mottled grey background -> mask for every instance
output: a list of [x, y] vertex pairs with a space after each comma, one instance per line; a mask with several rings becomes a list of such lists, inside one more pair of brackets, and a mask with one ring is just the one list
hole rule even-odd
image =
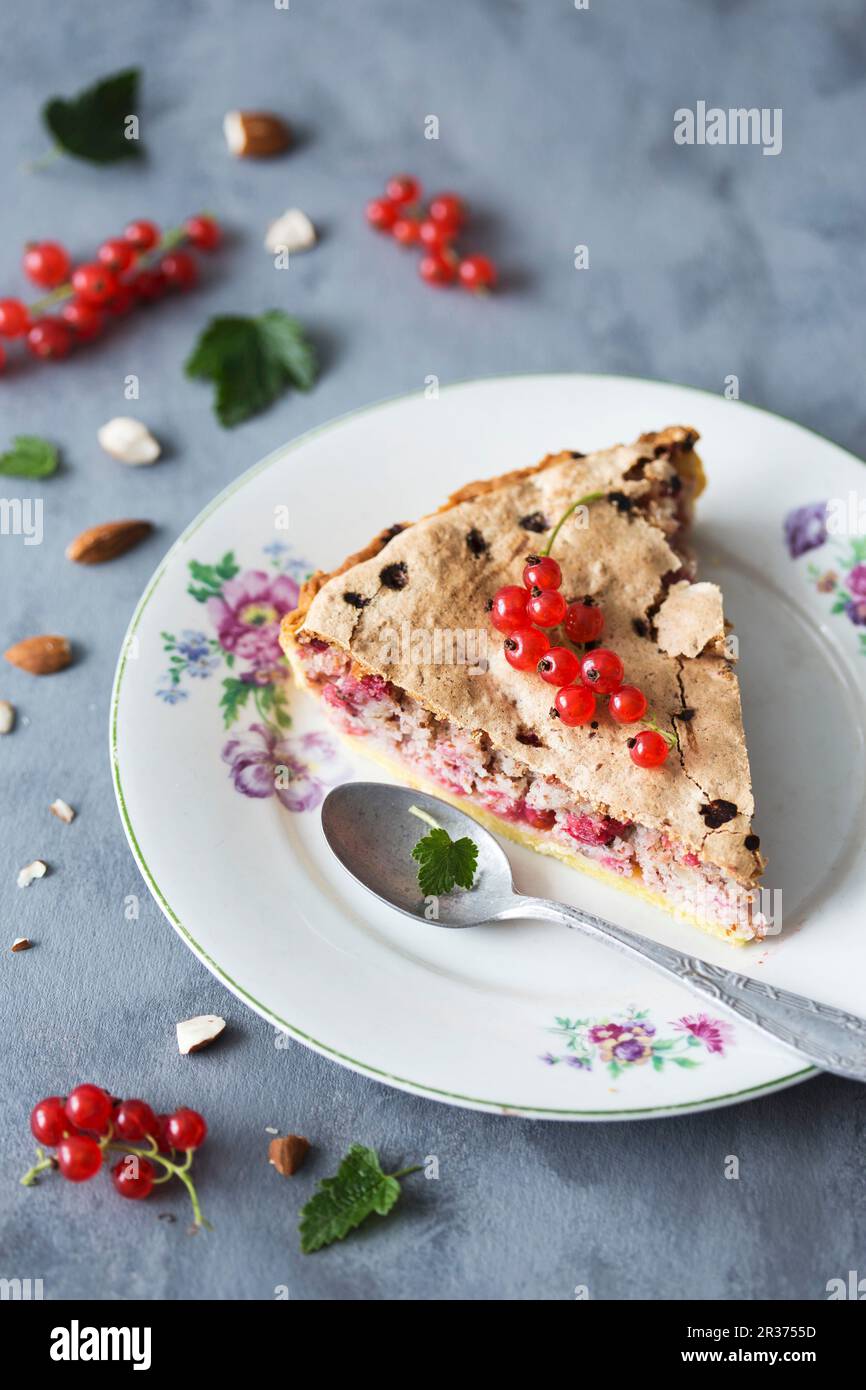
[[[0, 988], [2, 992], [0, 1276], [43, 1277], [47, 1297], [268, 1299], [281, 1283], [298, 1299], [568, 1299], [585, 1282], [594, 1298], [822, 1298], [827, 1279], [866, 1268], [863, 1170], [866, 1090], [831, 1078], [705, 1117], [602, 1126], [520, 1122], [461, 1112], [358, 1078], [294, 1044], [275, 1050], [271, 1028], [235, 1001], [190, 954], [146, 895], [138, 924], [123, 920], [123, 896], [144, 891], [121, 831], [109, 779], [106, 729], [113, 664], [134, 602], [170, 541], [227, 481], [286, 439], [355, 406], [418, 387], [430, 371], [446, 380], [548, 368], [621, 372], [672, 379], [716, 390], [735, 372], [744, 398], [793, 417], [861, 453], [866, 449], [864, 277], [864, 5], [854, 0], [595, 1], [582, 13], [568, 0], [293, 0], [287, 13], [266, 0], [57, 5], [53, 0], [8, 0], [0, 12], [2, 292], [19, 291], [18, 250], [26, 238], [59, 235], [81, 254], [136, 214], [171, 223], [202, 206], [215, 210], [232, 232], [200, 292], [138, 316], [73, 362], [10, 373], [0, 385], [2, 442], [18, 430], [47, 433], [63, 446], [64, 472], [45, 485], [46, 535], [41, 548], [0, 537], [0, 643], [46, 629], [70, 634], [81, 657], [68, 673], [39, 683], [3, 665], [0, 693], [20, 707], [19, 730], [0, 745]], [[31, 1154], [26, 1118], [33, 1100], [86, 1078], [167, 1106], [184, 1100], [203, 1109], [213, 1134], [197, 1165], [214, 1235], [187, 1240], [182, 1196], [122, 1206], [101, 1180], [76, 1189], [57, 1178], [30, 1192], [15, 1185]], [[279, 304], [297, 313], [315, 332], [325, 365], [319, 386], [229, 434], [214, 424], [207, 387], [185, 381], [180, 367], [201, 323], [217, 310], [255, 312]], [[365, 229], [360, 209], [388, 173], [405, 168], [466, 195], [477, 209], [478, 244], [501, 261], [503, 292], [485, 302], [425, 289], [397, 250]], [[102, 171], [68, 160], [36, 175], [22, 165], [44, 151], [40, 102], [132, 61], [143, 65], [146, 165]], [[352, 1139], [373, 1142], [393, 1165], [435, 1152], [441, 1181], [412, 1180], [394, 1218], [312, 1258], [298, 1255], [297, 1206]], [[672, 111], [696, 103], [784, 108], [784, 150], [774, 159], [753, 148], [675, 148]], [[129, 471], [100, 455], [94, 431], [122, 409], [125, 373], [141, 375], [140, 414], [170, 447], [157, 469]], [[273, 107], [297, 126], [297, 151], [271, 164], [234, 163], [223, 148], [221, 117], [231, 106]], [[160, 531], [134, 554], [100, 572], [74, 568], [63, 559], [65, 541], [98, 518], [149, 515]], [[323, 232], [320, 246], [278, 277], [260, 246], [265, 223], [287, 205], [303, 206]], [[268, 1124], [313, 1135], [318, 1151], [290, 1185], [264, 1164]], [[175, 1019], [213, 1009], [230, 1020], [225, 1042], [189, 1063], [174, 1048]], [[19, 894], [15, 871], [37, 853], [53, 864], [52, 876]], [[80, 810], [71, 828], [45, 814], [57, 794]], [[575, 243], [590, 245], [591, 271], [572, 270]], [[722, 1179], [725, 1154], [741, 1157], [741, 1181]], [[423, 118], [439, 116], [440, 141], [423, 140]], [[7, 952], [16, 934], [37, 943], [26, 956]]]

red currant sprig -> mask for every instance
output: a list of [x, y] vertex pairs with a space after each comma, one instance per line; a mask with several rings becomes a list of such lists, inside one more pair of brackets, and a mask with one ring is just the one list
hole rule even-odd
[[[33, 356], [45, 359], [63, 359], [77, 345], [99, 336], [111, 318], [124, 314], [137, 303], [149, 303], [170, 289], [189, 290], [198, 280], [198, 265], [184, 244], [206, 253], [219, 245], [222, 230], [212, 216], [201, 214], [187, 219], [182, 225], [162, 234], [157, 224], [143, 218], [129, 223], [122, 236], [109, 238], [98, 247], [95, 260], [74, 266], [68, 251], [56, 242], [31, 243], [25, 250], [23, 269], [30, 280], [48, 293], [29, 306], [17, 298], [0, 299], [0, 339], [22, 338]], [[7, 359], [5, 350], [0, 343], [0, 370]], [[44, 312], [63, 303], [59, 316]]]
[[[550, 714], [572, 728], [590, 721], [596, 711], [596, 696], [607, 696], [610, 715], [619, 724], [633, 724], [645, 719], [648, 699], [638, 687], [622, 683], [625, 675], [622, 659], [612, 649], [594, 646], [604, 627], [604, 613], [590, 596], [569, 605], [561, 594], [562, 572], [550, 551], [565, 521], [579, 508], [601, 499], [605, 494], [594, 491], [572, 504], [558, 521], [542, 554], [528, 556], [523, 571], [523, 586], [504, 585], [488, 604], [492, 625], [506, 634], [504, 654], [512, 668], [523, 671], [534, 667], [544, 681], [558, 688]], [[649, 727], [626, 741], [634, 764], [646, 768], [662, 765], [676, 740], [648, 720]], [[592, 647], [581, 658], [569, 648], [551, 643], [546, 631], [563, 625], [567, 636], [574, 644]]]
[[[147, 1102], [135, 1098], [115, 1103], [104, 1089], [88, 1083], [76, 1087], [67, 1098], [52, 1096], [38, 1102], [31, 1113], [31, 1131], [41, 1146], [56, 1149], [56, 1155], [46, 1155], [42, 1147], [37, 1150], [37, 1162], [21, 1179], [22, 1186], [33, 1186], [42, 1173], [55, 1168], [70, 1182], [88, 1182], [101, 1169], [109, 1153], [121, 1155], [111, 1172], [114, 1188], [123, 1198], [139, 1200], [147, 1198], [155, 1186], [177, 1177], [187, 1189], [191, 1202], [195, 1229], [208, 1226], [201, 1213], [197, 1192], [189, 1173], [194, 1153], [206, 1139], [207, 1126], [200, 1113], [184, 1107], [167, 1116], [157, 1116]], [[177, 1162], [176, 1150], [184, 1151], [183, 1162]]]
[[424, 252], [418, 264], [419, 275], [428, 284], [442, 286], [456, 283], [474, 293], [486, 292], [495, 285], [497, 278], [496, 266], [490, 258], [476, 253], [460, 258], [452, 245], [466, 224], [467, 210], [463, 200], [453, 192], [434, 195], [425, 211], [421, 205], [422, 189], [417, 179], [407, 174], [394, 175], [387, 181], [384, 195], [368, 200], [365, 211], [367, 222], [377, 231], [392, 236], [402, 247], [418, 247]]

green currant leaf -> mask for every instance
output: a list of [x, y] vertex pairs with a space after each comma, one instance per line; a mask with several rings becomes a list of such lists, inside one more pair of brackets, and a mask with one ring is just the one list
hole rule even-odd
[[317, 370], [314, 352], [300, 324], [280, 310], [272, 310], [259, 317], [223, 316], [212, 319], [200, 336], [185, 365], [187, 376], [213, 381], [216, 387], [215, 412], [223, 427], [232, 427], [266, 408], [290, 387], [306, 391], [312, 386]]
[[341, 1163], [336, 1176], [322, 1180], [318, 1190], [302, 1209], [300, 1227], [302, 1253], [311, 1253], [344, 1237], [373, 1213], [385, 1216], [393, 1207], [400, 1195], [401, 1189], [397, 1178], [383, 1173], [375, 1150], [354, 1143]]
[[59, 462], [59, 455], [56, 447], [40, 437], [28, 435], [19, 435], [14, 437], [11, 449], [0, 455], [0, 474], [36, 479], [50, 476], [56, 472]]
[[93, 163], [104, 164], [143, 157], [144, 151], [141, 140], [126, 139], [125, 124], [127, 116], [137, 114], [139, 69], [130, 68], [102, 79], [72, 98], [53, 97], [43, 107], [43, 119], [58, 146], [67, 154]]
[[448, 893], [457, 885], [471, 890], [477, 864], [478, 846], [466, 836], [454, 842], [444, 829], [436, 828], [420, 839], [412, 849], [412, 856], [419, 863], [418, 882], [424, 896], [438, 896]]

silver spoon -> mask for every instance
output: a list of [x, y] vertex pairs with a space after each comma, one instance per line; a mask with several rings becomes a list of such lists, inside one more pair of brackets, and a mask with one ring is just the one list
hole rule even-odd
[[[329, 846], [348, 872], [377, 898], [415, 920], [445, 928], [467, 928], [502, 920], [534, 918], [556, 921], [616, 947], [668, 975], [790, 1047], [822, 1069], [851, 1079], [866, 1081], [866, 1020], [854, 1015], [676, 951], [595, 916], [559, 902], [521, 895], [514, 888], [509, 860], [494, 837], [463, 812], [435, 797], [394, 784], [354, 782], [333, 789], [322, 804], [322, 826]], [[478, 847], [478, 867], [472, 890], [458, 889], [438, 899], [436, 919], [424, 915], [429, 906], [419, 890], [416, 861], [411, 858], [412, 848], [427, 829], [409, 808], [415, 806], [430, 816], [454, 839], [470, 837]]]

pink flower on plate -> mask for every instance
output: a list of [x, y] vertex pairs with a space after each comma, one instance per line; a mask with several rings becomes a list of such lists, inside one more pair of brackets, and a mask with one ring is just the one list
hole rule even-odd
[[246, 734], [230, 738], [223, 747], [222, 758], [230, 767], [230, 774], [236, 791], [249, 797], [266, 798], [275, 795], [289, 811], [298, 812], [313, 810], [321, 804], [327, 788], [341, 779], [335, 746], [326, 733], [313, 732], [298, 736], [282, 736], [271, 726], [256, 723], [250, 726]]
[[615, 1041], [621, 1037], [626, 1030], [624, 1025], [620, 1025], [613, 1023], [607, 1023], [600, 1025], [596, 1025], [590, 1028], [587, 1035], [590, 1041], [594, 1043], [603, 1043], [609, 1041]]
[[251, 664], [254, 671], [272, 668], [281, 661], [282, 655], [278, 639], [280, 621], [285, 613], [296, 607], [299, 589], [296, 581], [287, 574], [270, 575], [263, 571], [249, 570], [224, 583], [220, 596], [207, 599], [207, 611], [216, 629], [218, 640], [224, 650]]
[[673, 1022], [672, 1026], [679, 1031], [688, 1033], [702, 1042], [708, 1052], [724, 1055], [725, 1046], [731, 1044], [734, 1034], [732, 1026], [723, 1020], [713, 1019], [702, 1013], [695, 1016], [685, 1016]]
[[847, 585], [850, 592], [854, 597], [861, 600], [866, 599], [866, 564], [860, 563], [855, 566], [850, 572], [847, 577]]

